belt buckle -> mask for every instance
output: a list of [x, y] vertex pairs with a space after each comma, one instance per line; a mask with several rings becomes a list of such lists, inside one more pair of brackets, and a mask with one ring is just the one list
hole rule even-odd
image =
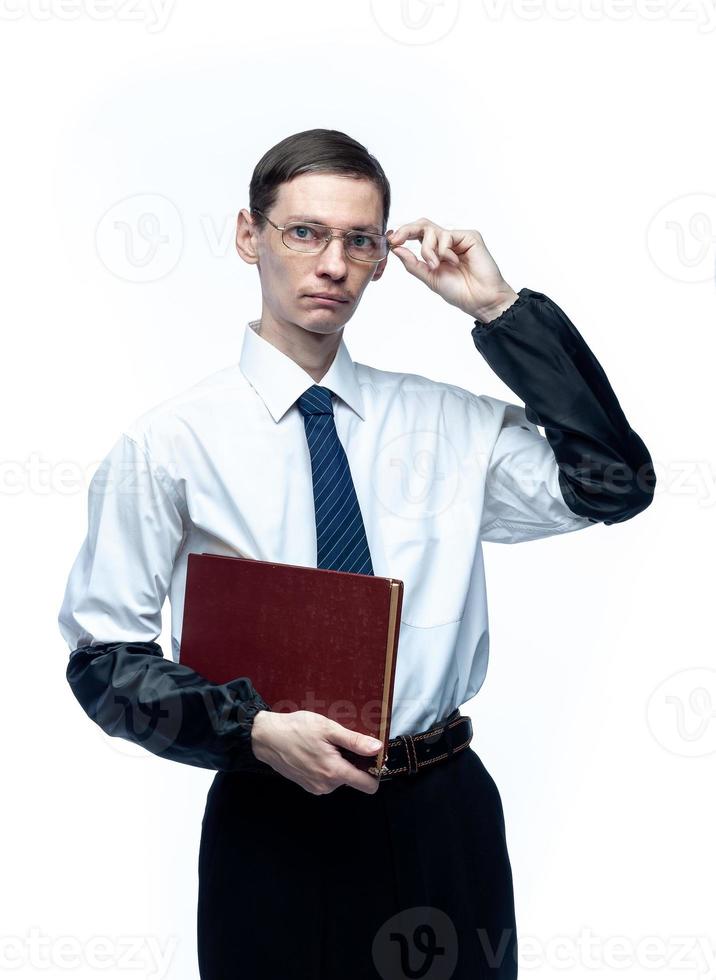
[[372, 775], [377, 776], [383, 778], [389, 777], [390, 771], [387, 766], [385, 762], [384, 762], [379, 770], [376, 766], [371, 766], [367, 771]]

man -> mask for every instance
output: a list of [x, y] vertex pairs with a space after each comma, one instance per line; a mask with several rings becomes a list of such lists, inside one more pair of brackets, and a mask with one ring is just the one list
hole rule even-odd
[[[87, 714], [108, 733], [133, 740], [165, 758], [217, 770], [207, 799], [199, 858], [198, 940], [201, 978], [516, 977], [517, 944], [512, 880], [499, 790], [472, 747], [470, 721], [458, 709], [480, 689], [487, 668], [488, 634], [481, 541], [516, 542], [629, 519], [649, 506], [656, 483], [649, 453], [624, 416], [602, 368], [566, 315], [542, 293], [508, 286], [477, 230], [448, 230], [423, 217], [386, 233], [391, 189], [377, 160], [343, 132], [318, 129], [292, 135], [268, 151], [254, 169], [249, 206], [238, 215], [236, 246], [241, 258], [258, 269], [262, 295], [261, 316], [245, 330], [240, 360], [142, 415], [124, 431], [92, 479], [88, 535], [72, 568], [59, 620], [71, 653], [66, 677]], [[386, 776], [379, 780], [349, 764], [339, 748], [374, 755], [373, 740], [312, 711], [273, 712], [247, 677], [214, 686], [178, 661], [187, 554], [204, 551], [402, 578], [405, 588]], [[407, 272], [471, 319], [474, 345], [526, 408], [416, 375], [384, 371], [351, 361], [342, 334], [369, 283], [382, 277], [391, 249]], [[157, 644], [166, 593], [172, 606], [172, 661]], [[403, 243], [420, 241], [421, 260]]]

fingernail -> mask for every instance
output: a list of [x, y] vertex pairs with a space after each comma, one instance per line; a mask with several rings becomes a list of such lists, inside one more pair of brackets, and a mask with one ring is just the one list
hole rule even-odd
[[371, 748], [378, 749], [380, 748], [382, 744], [379, 740], [372, 738], [369, 739], [369, 740]]

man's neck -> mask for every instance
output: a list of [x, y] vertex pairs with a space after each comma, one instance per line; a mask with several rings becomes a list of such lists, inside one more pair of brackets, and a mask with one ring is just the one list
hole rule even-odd
[[321, 334], [306, 330], [295, 324], [283, 326], [276, 324], [269, 318], [263, 316], [257, 327], [257, 333], [304, 369], [319, 384], [334, 361], [342, 336], [342, 329], [338, 333]]

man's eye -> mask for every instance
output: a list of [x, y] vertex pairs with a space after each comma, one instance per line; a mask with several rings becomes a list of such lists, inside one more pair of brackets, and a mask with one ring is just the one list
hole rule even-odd
[[300, 225], [296, 225], [289, 228], [289, 233], [295, 238], [304, 241], [312, 241], [317, 235], [316, 230], [312, 227]]
[[373, 236], [360, 233], [356, 233], [349, 238], [350, 244], [358, 248], [358, 249], [368, 251], [377, 250], [378, 246], [378, 240]]

